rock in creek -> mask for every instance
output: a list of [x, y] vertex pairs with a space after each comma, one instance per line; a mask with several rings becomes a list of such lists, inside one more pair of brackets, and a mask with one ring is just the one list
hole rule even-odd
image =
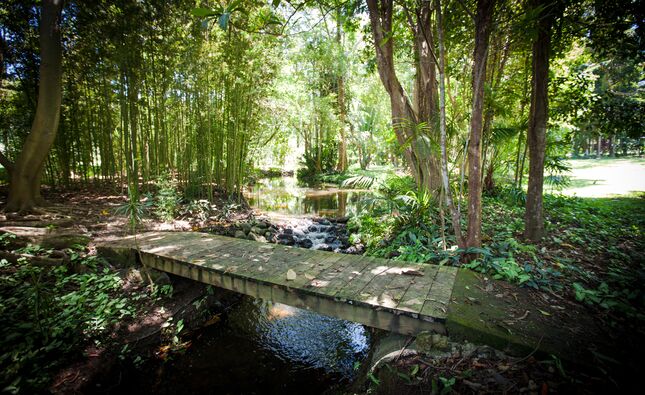
[[267, 239], [263, 236], [257, 234], [253, 232], [250, 232], [247, 239], [259, 242], [266, 243], [267, 241]]
[[309, 239], [308, 238], [304, 238], [298, 242], [298, 244], [300, 247], [309, 249], [309, 248], [313, 247], [313, 242]]
[[278, 242], [279, 244], [288, 245], [293, 245], [295, 244], [295, 240], [292, 234], [286, 234], [282, 233], [284, 234], [279, 234], [277, 238], [278, 238]]
[[323, 243], [324, 244], [320, 244], [317, 248], [318, 250], [327, 251], [333, 251], [333, 247], [327, 244]]
[[246, 234], [245, 232], [241, 230], [237, 230], [236, 232], [235, 230], [234, 237], [237, 238], [246, 238]]

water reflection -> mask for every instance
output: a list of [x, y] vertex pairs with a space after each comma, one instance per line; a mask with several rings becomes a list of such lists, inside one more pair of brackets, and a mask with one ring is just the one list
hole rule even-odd
[[366, 355], [369, 347], [368, 334], [362, 325], [286, 305], [249, 298], [244, 301], [242, 307], [233, 312], [229, 318], [229, 324], [232, 329], [248, 338], [252, 339], [263, 349], [291, 364], [294, 374], [304, 370], [319, 370], [338, 377], [347, 379], [353, 376], [353, 365], [355, 361], [360, 360]]
[[363, 362], [368, 353], [370, 342], [369, 334], [362, 325], [271, 302], [245, 297], [240, 305], [236, 306], [221, 323], [204, 329], [192, 340], [192, 345], [185, 354], [174, 355], [173, 359], [158, 368], [153, 375], [139, 375], [125, 380], [126, 388], [145, 388], [141, 393], [169, 394], [182, 393], [206, 394], [261, 393], [288, 393], [317, 394], [334, 392], [351, 383], [355, 377], [354, 362]]
[[251, 206], [262, 211], [282, 214], [319, 216], [326, 217], [342, 217], [357, 213], [360, 209], [359, 201], [364, 198], [372, 195], [370, 191], [341, 189], [332, 187], [316, 189], [299, 187], [295, 177], [282, 177], [284, 178], [261, 179], [252, 187], [245, 191], [245, 196]]

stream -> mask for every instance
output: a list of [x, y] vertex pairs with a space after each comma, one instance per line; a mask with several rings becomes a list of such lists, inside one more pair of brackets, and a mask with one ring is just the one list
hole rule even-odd
[[259, 211], [272, 215], [280, 215], [341, 218], [361, 212], [360, 200], [373, 195], [370, 191], [337, 188], [333, 186], [315, 188], [299, 186], [295, 177], [280, 177], [278, 178], [267, 178], [258, 180], [255, 185], [246, 189], [244, 194], [250, 206]]
[[[234, 305], [217, 324], [202, 329], [192, 336], [192, 345], [182, 354], [177, 355], [159, 366], [154, 377], [135, 387], [152, 389], [152, 393], [304, 393], [311, 394], [337, 392], [348, 388], [356, 378], [357, 368], [368, 356], [372, 341], [369, 331], [363, 325], [318, 314], [314, 312], [244, 296], [239, 304]], [[255, 211], [271, 218], [263, 230], [275, 230], [267, 241], [304, 248], [320, 249], [340, 253], [358, 253], [354, 246], [349, 246], [344, 221], [338, 219], [357, 212], [360, 199], [370, 194], [365, 191], [350, 191], [334, 188], [314, 189], [297, 187], [294, 178], [263, 179], [246, 192], [247, 199]], [[252, 237], [247, 228], [246, 236]], [[237, 237], [246, 237], [238, 232]]]

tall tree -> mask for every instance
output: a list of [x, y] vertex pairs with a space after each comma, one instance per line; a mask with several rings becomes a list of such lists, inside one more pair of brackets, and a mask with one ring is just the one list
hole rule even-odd
[[548, 118], [548, 81], [552, 28], [556, 15], [556, 11], [559, 7], [549, 0], [532, 0], [531, 5], [537, 14], [537, 34], [532, 47], [532, 76], [531, 99], [527, 137], [527, 141], [529, 152], [529, 174], [525, 216], [525, 227], [524, 236], [529, 240], [535, 242], [540, 241], [544, 234], [543, 193], [545, 153], [546, 149], [546, 133]]
[[484, 86], [486, 79], [487, 60], [492, 18], [496, 0], [477, 0], [477, 9], [475, 17], [475, 43], [473, 55], [472, 86], [473, 94], [469, 144], [468, 149], [468, 221], [466, 247], [481, 247], [481, 237], [482, 205], [481, 199], [482, 191], [482, 156], [484, 97]]
[[347, 155], [346, 121], [347, 116], [345, 90], [346, 90], [345, 77], [345, 64], [343, 42], [342, 19], [342, 15], [340, 7], [336, 10], [336, 42], [338, 46], [339, 56], [339, 63], [337, 81], [337, 95], [338, 113], [340, 133], [340, 138], [338, 150], [338, 157], [337, 170], [342, 172], [346, 171], [348, 166]]
[[59, 123], [62, 94], [62, 50], [60, 25], [62, 6], [62, 0], [43, 0], [40, 25], [40, 58], [39, 81], [37, 109], [31, 130], [15, 163], [11, 163], [3, 159], [3, 163], [10, 174], [9, 200], [6, 207], [6, 211], [29, 211], [42, 202], [40, 191], [41, 178], [49, 151], [55, 139]]
[[439, 102], [440, 124], [441, 173], [443, 192], [444, 197], [451, 216], [451, 221], [456, 240], [459, 247], [464, 247], [464, 239], [461, 231], [460, 214], [453, 202], [451, 189], [449, 179], [447, 151], [446, 98], [446, 86], [445, 81], [446, 57], [443, 19], [440, 0], [436, 0], [437, 27], [439, 51]]
[[407, 12], [415, 38], [416, 65], [417, 69], [415, 86], [423, 88], [415, 91], [416, 102], [412, 102], [405, 91], [397, 76], [394, 63], [393, 0], [367, 0], [378, 71], [382, 83], [390, 98], [393, 127], [399, 144], [403, 149], [406, 160], [419, 186], [432, 190], [440, 189], [441, 182], [439, 162], [433, 151], [430, 137], [438, 111], [436, 90], [437, 86], [434, 60], [431, 57], [432, 46], [430, 28], [430, 0], [421, 0], [413, 12]]

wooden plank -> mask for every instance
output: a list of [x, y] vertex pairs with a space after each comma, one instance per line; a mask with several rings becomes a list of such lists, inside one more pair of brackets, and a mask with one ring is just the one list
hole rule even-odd
[[430, 288], [438, 272], [438, 266], [434, 265], [425, 265], [422, 277], [417, 277], [413, 279], [410, 285], [396, 307], [398, 310], [412, 313], [418, 315], [421, 311], [426, 300]]
[[447, 315], [447, 310], [456, 276], [457, 272], [456, 268], [444, 266], [439, 266], [437, 275], [434, 280], [426, 298], [424, 305], [420, 312], [421, 316], [443, 319], [445, 319]]
[[342, 270], [336, 272], [335, 279], [330, 282], [328, 286], [323, 289], [324, 293], [335, 298], [339, 291], [347, 286], [357, 277], [358, 277], [363, 270], [373, 262], [368, 257], [360, 256], [351, 256], [351, 259], [348, 260], [349, 264], [344, 266]]
[[342, 259], [342, 255], [338, 254], [315, 251], [312, 251], [313, 253], [311, 257], [306, 261], [304, 265], [295, 269], [297, 276], [295, 280], [291, 281], [289, 285], [290, 287], [308, 292], [317, 292], [318, 286], [318, 279], [321, 273], [326, 269], [335, 265]]
[[405, 270], [409, 270], [420, 271], [424, 269], [414, 266], [402, 267], [397, 269], [393, 268], [388, 270], [394, 277], [392, 281], [382, 289], [381, 293], [377, 298], [379, 305], [393, 309], [397, 307], [400, 301], [408, 289], [415, 281], [415, 276], [404, 274]]
[[388, 269], [388, 266], [382, 265], [382, 262], [376, 258], [370, 257], [365, 257], [370, 261], [368, 265], [355, 276], [355, 278], [339, 291], [335, 295], [335, 299], [344, 300], [355, 302], [359, 300], [359, 296], [362, 290], [376, 277]]
[[[314, 279], [304, 286], [304, 289], [310, 289], [315, 288], [315, 292], [319, 294], [329, 295], [332, 298], [336, 292], [335, 289], [340, 288], [348, 281], [339, 275], [345, 268], [351, 265], [353, 261], [351, 256], [336, 254], [341, 256], [341, 258], [332, 264], [324, 268], [316, 275]], [[329, 289], [334, 285], [333, 289]]]

